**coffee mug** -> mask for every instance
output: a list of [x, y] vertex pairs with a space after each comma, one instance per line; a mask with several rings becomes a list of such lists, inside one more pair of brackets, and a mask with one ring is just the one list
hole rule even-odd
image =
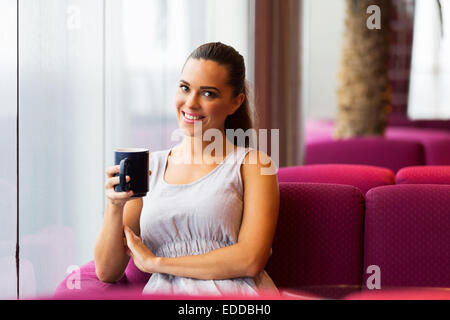
[[[120, 171], [114, 176], [119, 176], [120, 180], [119, 184], [115, 186], [115, 192], [127, 192], [131, 190], [133, 191], [132, 198], [145, 197], [149, 189], [149, 150], [141, 148], [120, 148], [114, 150], [115, 156], [115, 165], [120, 165]], [[130, 181], [126, 183], [126, 176], [130, 176]]]

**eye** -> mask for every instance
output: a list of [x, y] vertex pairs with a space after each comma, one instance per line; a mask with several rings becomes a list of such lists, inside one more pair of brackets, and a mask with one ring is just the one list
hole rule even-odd
[[204, 94], [204, 96], [209, 98], [213, 98], [217, 96], [214, 92], [210, 91], [205, 91]]
[[189, 91], [189, 89], [186, 85], [182, 84], [178, 87], [182, 88], [180, 89], [185, 92]]

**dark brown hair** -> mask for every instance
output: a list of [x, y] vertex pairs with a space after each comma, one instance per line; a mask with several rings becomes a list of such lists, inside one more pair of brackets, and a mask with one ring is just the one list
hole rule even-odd
[[228, 116], [225, 120], [225, 130], [230, 129], [241, 129], [245, 131], [254, 127], [251, 115], [251, 107], [249, 101], [249, 92], [245, 77], [246, 75], [246, 70], [243, 56], [232, 47], [219, 42], [213, 42], [201, 45], [191, 53], [186, 62], [191, 58], [199, 60], [201, 59], [214, 61], [220, 65], [225, 66], [229, 73], [228, 83], [233, 90], [233, 96], [235, 97], [241, 93], [244, 93], [245, 98], [241, 105], [233, 114]]

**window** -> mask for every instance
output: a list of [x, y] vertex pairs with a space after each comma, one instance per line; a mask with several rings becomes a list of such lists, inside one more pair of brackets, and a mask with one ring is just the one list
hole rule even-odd
[[442, 6], [443, 23], [442, 28], [443, 32], [442, 36], [437, 1], [421, 0], [416, 0], [413, 50], [408, 113], [410, 118], [415, 119], [450, 119], [450, 60], [447, 58], [450, 57], [450, 2], [441, 0]]
[[[15, 202], [16, 171], [16, 94], [19, 89], [19, 180], [20, 290], [22, 296], [52, 294], [67, 274], [67, 270], [73, 265], [80, 266], [92, 260], [95, 240], [100, 229], [105, 201], [104, 188], [105, 168], [113, 164], [113, 148], [120, 146], [139, 146], [157, 150], [169, 147], [177, 143], [170, 140], [170, 133], [177, 126], [174, 110], [174, 95], [182, 65], [190, 52], [203, 42], [220, 41], [232, 45], [243, 54], [250, 66], [249, 1], [189, 0], [134, 0], [100, 1], [74, 0], [69, 3], [51, 0], [20, 0], [18, 10], [15, 1], [1, 1], [0, 38], [0, 79], [2, 98], [0, 136], [1, 146], [7, 156], [1, 158], [0, 188], [9, 190], [0, 194], [1, 241], [0, 266], [2, 270], [0, 298], [15, 298], [16, 286], [15, 280], [16, 210]], [[16, 9], [19, 14], [19, 88], [15, 87], [16, 43]], [[8, 290], [4, 289], [4, 275], [8, 277]]]

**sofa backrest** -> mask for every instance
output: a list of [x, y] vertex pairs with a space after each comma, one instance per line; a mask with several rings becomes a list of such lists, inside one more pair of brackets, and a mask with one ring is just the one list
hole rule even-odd
[[391, 127], [386, 130], [386, 139], [392, 139], [408, 141], [415, 141], [420, 143], [424, 146], [425, 162], [426, 165], [450, 165], [450, 131], [428, 129], [414, 128]]
[[316, 164], [357, 164], [377, 166], [390, 169], [395, 172], [404, 167], [410, 166], [425, 165], [425, 159], [423, 146], [420, 142], [379, 138], [353, 138], [355, 139], [320, 141], [315, 141], [309, 142], [306, 146], [305, 165]]
[[273, 244], [273, 251], [266, 268], [267, 272], [279, 288], [293, 288], [297, 289], [307, 286], [334, 285], [360, 285], [362, 280], [363, 244], [364, 196], [356, 187], [346, 185], [305, 183], [286, 183], [280, 182], [280, 208], [277, 228]]
[[[364, 270], [373, 265], [380, 267], [381, 283], [382, 287], [450, 287], [450, 185], [397, 185], [373, 188], [366, 195], [365, 233], [364, 252]], [[365, 282], [369, 275], [365, 273]]]

